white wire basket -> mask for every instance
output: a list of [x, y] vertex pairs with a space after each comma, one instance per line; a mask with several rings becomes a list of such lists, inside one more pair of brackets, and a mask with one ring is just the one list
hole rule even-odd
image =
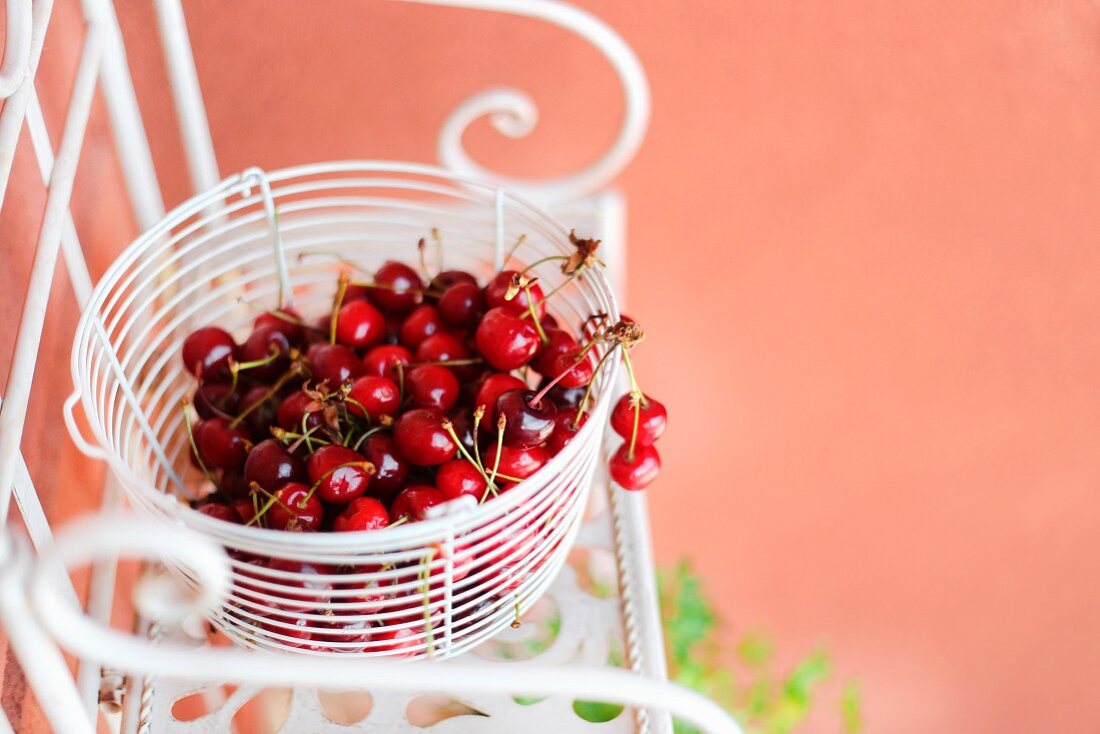
[[[77, 445], [108, 462], [137, 509], [210, 537], [230, 551], [233, 570], [232, 592], [212, 621], [241, 645], [313, 655], [345, 654], [442, 658], [457, 655], [506, 627], [536, 601], [562, 566], [579, 526], [602, 441], [618, 361], [609, 359], [594, 378], [590, 417], [573, 441], [528, 479], [481, 506], [466, 498], [435, 507], [427, 520], [382, 530], [348, 533], [293, 533], [221, 522], [189, 508], [203, 481], [189, 465], [189, 446], [181, 402], [193, 393], [196, 383], [178, 358], [183, 339], [195, 327], [214, 323], [242, 339], [259, 311], [291, 304], [309, 321], [330, 309], [339, 269], [350, 266], [371, 273], [386, 260], [417, 261], [417, 241], [435, 229], [443, 246], [427, 256], [433, 267], [465, 269], [484, 280], [505, 264], [520, 265], [571, 252], [567, 229], [538, 209], [493, 187], [433, 167], [382, 162], [333, 162], [266, 172], [253, 168], [182, 204], [128, 247], [103, 276], [81, 318], [74, 342], [71, 365], [75, 391], [66, 404], [66, 421]], [[609, 283], [598, 268], [568, 283], [547, 305], [563, 327], [579, 333], [589, 316], [603, 312], [613, 323], [619, 316]], [[565, 277], [553, 261], [535, 270], [547, 292], [565, 282]], [[80, 401], [94, 439], [84, 440], [72, 413]]]

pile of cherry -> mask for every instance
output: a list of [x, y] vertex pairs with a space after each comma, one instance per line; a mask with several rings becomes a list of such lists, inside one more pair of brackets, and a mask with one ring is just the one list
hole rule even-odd
[[[200, 512], [227, 522], [291, 531], [362, 531], [425, 519], [430, 507], [465, 495], [484, 503], [529, 477], [569, 444], [590, 415], [591, 383], [603, 359], [622, 357], [633, 387], [612, 408], [611, 427], [626, 440], [610, 461], [611, 477], [625, 489], [641, 489], [655, 479], [661, 463], [654, 445], [667, 424], [664, 406], [639, 391], [627, 350], [642, 338], [641, 330], [627, 318], [613, 325], [600, 313], [579, 326], [577, 339], [546, 310], [549, 299], [531, 271], [501, 270], [483, 287], [469, 273], [451, 270], [427, 278], [405, 263], [390, 261], [361, 283], [341, 273], [330, 314], [308, 323], [290, 306], [260, 314], [243, 344], [215, 325], [189, 333], [182, 347], [183, 362], [199, 383], [190, 406], [184, 406], [192, 462], [216, 489], [194, 504]], [[562, 271], [572, 279], [592, 265], [593, 240], [574, 240], [584, 258], [563, 258]]]

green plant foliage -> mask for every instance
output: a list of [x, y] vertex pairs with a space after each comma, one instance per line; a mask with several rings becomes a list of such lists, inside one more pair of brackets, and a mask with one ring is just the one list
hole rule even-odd
[[[791, 734], [806, 720], [813, 707], [816, 690], [831, 675], [831, 664], [825, 652], [817, 651], [806, 656], [785, 673], [775, 670], [773, 645], [763, 634], [751, 631], [742, 635], [731, 650], [724, 650], [718, 639], [720, 621], [697, 576], [686, 561], [681, 561], [671, 570], [659, 573], [660, 600], [664, 622], [670, 675], [673, 679], [706, 695], [727, 708], [748, 734]], [[859, 688], [853, 680], [844, 686], [839, 707], [845, 734], [859, 734], [863, 729]], [[696, 734], [696, 729], [682, 722], [676, 722], [676, 734]]]

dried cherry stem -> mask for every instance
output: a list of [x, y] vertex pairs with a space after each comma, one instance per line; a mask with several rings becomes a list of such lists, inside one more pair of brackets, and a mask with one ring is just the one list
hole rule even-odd
[[432, 280], [426, 261], [425, 253], [426, 247], [426, 239], [422, 237], [418, 239], [417, 247], [419, 264], [423, 274], [429, 282]]
[[194, 438], [191, 418], [189, 409], [189, 403], [185, 400], [180, 402], [184, 415], [184, 420], [190, 446], [202, 472], [207, 480], [210, 481], [220, 492], [220, 486], [205, 464], [198, 449], [197, 444]]
[[517, 596], [514, 602], [514, 611], [515, 615], [513, 620], [510, 624], [511, 629], [517, 629], [521, 628], [522, 624], [520, 612], [520, 604]]
[[329, 340], [330, 344], [336, 344], [336, 329], [338, 320], [339, 312], [342, 307], [348, 284], [350, 279], [346, 270], [341, 270], [338, 277], [337, 289], [334, 295], [332, 312], [329, 324]]
[[230, 428], [237, 428], [246, 417], [277, 394], [287, 382], [300, 374], [300, 371], [296, 362], [287, 372], [283, 374], [261, 398], [248, 406], [229, 423]]
[[270, 432], [275, 439], [284, 442], [288, 439], [300, 441], [306, 439], [307, 445], [310, 440], [315, 441], [323, 445], [330, 445], [331, 442], [325, 440], [312, 437], [313, 433], [323, 426], [315, 426], [302, 433], [289, 432], [279, 427], [271, 427]]
[[376, 467], [370, 461], [356, 461], [354, 462], [347, 462], [336, 466], [322, 474], [310, 487], [307, 493], [298, 503], [299, 509], [304, 509], [306, 502], [311, 499], [321, 483], [336, 471], [342, 468], [353, 467], [361, 468], [369, 475], [373, 475], [376, 471]]
[[502, 261], [505, 264], [511, 259], [519, 248], [526, 240], [526, 234], [524, 233], [519, 235], [516, 241], [505, 256]]
[[478, 405], [473, 414], [473, 427], [472, 434], [474, 438], [474, 453], [477, 465], [482, 466], [482, 461], [480, 455], [479, 444], [477, 437], [480, 435], [478, 431], [485, 412], [485, 406]]
[[578, 409], [573, 424], [577, 426], [582, 417], [587, 406], [596, 377], [599, 373], [604, 364], [616, 351], [614, 346], [601, 356], [594, 369], [592, 379], [586, 387], [585, 391], [578, 405]]
[[447, 432], [456, 445], [459, 451], [467, 461], [471, 463], [487, 483], [486, 492], [492, 490], [495, 497], [497, 489], [494, 483], [489, 477], [479, 459], [475, 460], [470, 454], [457, 435], [452, 422], [448, 419], [444, 419], [441, 424], [442, 429]]

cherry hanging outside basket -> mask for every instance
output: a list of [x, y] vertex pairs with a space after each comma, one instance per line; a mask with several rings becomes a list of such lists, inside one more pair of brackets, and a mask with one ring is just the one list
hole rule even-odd
[[[260, 311], [290, 304], [310, 323], [330, 309], [340, 270], [352, 267], [370, 273], [387, 260], [418, 262], [418, 241], [436, 230], [441, 249], [427, 248], [428, 266], [463, 269], [484, 280], [505, 266], [521, 268], [549, 257], [572, 254], [568, 230], [543, 211], [494, 187], [422, 165], [353, 161], [307, 165], [270, 172], [252, 168], [183, 203], [129, 246], [104, 274], [78, 325], [71, 362], [75, 390], [66, 405], [66, 423], [81, 449], [107, 461], [137, 510], [189, 528], [225, 546], [231, 557], [234, 587], [213, 622], [241, 645], [319, 655], [344, 654], [450, 657], [469, 649], [506, 626], [542, 594], [564, 562], [581, 521], [595, 465], [599, 459], [619, 360], [606, 359], [593, 377], [589, 419], [565, 448], [529, 478], [481, 505], [465, 497], [432, 508], [427, 519], [380, 530], [336, 533], [297, 533], [228, 523], [193, 510], [189, 504], [203, 491], [204, 478], [192, 466], [183, 404], [195, 390], [195, 380], [180, 361], [181, 346], [190, 329], [214, 323], [241, 340]], [[614, 324], [620, 317], [610, 286], [599, 267], [588, 269], [582, 279], [568, 279], [555, 261], [533, 269], [546, 293], [562, 285], [547, 306], [562, 326], [579, 336], [588, 317], [602, 313]], [[72, 412], [79, 401], [94, 439], [83, 439]], [[596, 360], [608, 347], [594, 346]]]

